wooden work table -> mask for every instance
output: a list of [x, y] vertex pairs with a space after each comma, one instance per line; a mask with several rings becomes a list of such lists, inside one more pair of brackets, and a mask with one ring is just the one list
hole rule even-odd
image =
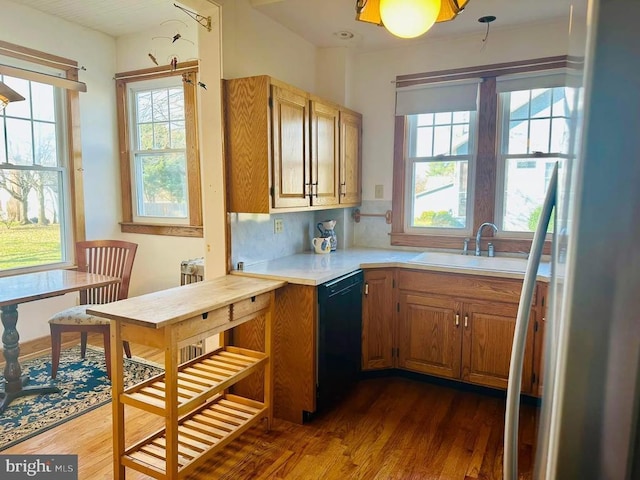
[[[90, 308], [89, 313], [111, 319], [111, 343], [116, 346], [125, 340], [165, 350], [165, 373], [125, 390], [123, 380], [123, 361], [120, 349], [112, 348], [112, 372], [114, 460], [114, 479], [125, 479], [125, 466], [159, 479], [187, 478], [206, 458], [265, 417], [269, 429], [273, 416], [273, 362], [271, 358], [272, 330], [275, 290], [284, 285], [284, 281], [227, 276], [174, 288]], [[177, 361], [179, 343], [194, 337], [221, 333], [258, 318], [264, 318], [264, 350], [257, 351], [226, 345], [181, 365]], [[129, 447], [125, 445], [124, 404], [127, 404], [165, 418], [165, 429], [151, 433], [143, 440]], [[228, 390], [238, 381], [256, 372], [263, 372], [264, 392], [262, 402], [229, 394]]]

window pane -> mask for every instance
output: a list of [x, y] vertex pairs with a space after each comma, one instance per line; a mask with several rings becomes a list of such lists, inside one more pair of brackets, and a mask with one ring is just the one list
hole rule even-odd
[[33, 126], [34, 130], [34, 140], [35, 156], [34, 158], [35, 164], [46, 166], [58, 166], [56, 135], [55, 123], [34, 122]]
[[[61, 171], [52, 172], [17, 170], [6, 168], [0, 168], [0, 219], [3, 225], [0, 229], [0, 244], [2, 244], [2, 255], [0, 255], [0, 270], [38, 266], [62, 261], [63, 230], [61, 226], [61, 194], [63, 188]], [[9, 188], [14, 194], [8, 194]]]
[[531, 118], [542, 118], [551, 116], [551, 89], [537, 89], [531, 91]]
[[525, 120], [509, 121], [508, 143], [507, 154], [524, 154], [528, 152], [528, 128], [529, 126], [528, 121]]
[[138, 150], [145, 150], [153, 148], [153, 123], [144, 123], [138, 125]]
[[188, 214], [187, 199], [186, 156], [182, 153], [170, 153], [160, 154], [136, 154], [135, 159], [136, 186], [138, 193], [138, 216], [147, 217], [186, 218]]
[[416, 151], [414, 156], [419, 157], [426, 157], [433, 156], [433, 127], [419, 127], [417, 130], [416, 147]]
[[413, 212], [411, 227], [462, 228], [466, 227], [466, 214], [468, 165], [468, 161], [457, 161], [455, 162], [419, 162], [414, 164], [413, 171], [413, 187], [411, 193]]
[[150, 122], [154, 119], [153, 118], [151, 91], [145, 91], [143, 92], [138, 92], [136, 95], [136, 102], [137, 107], [136, 109], [137, 119], [137, 123]]
[[154, 140], [153, 149], [165, 149], [170, 148], [170, 138], [169, 125], [168, 121], [163, 123], [154, 123]]
[[154, 122], [165, 121], [169, 119], [168, 90], [156, 90], [152, 92], [152, 100], [153, 120]]
[[171, 120], [183, 120], [185, 117], [184, 111], [183, 88], [175, 88], [169, 90], [169, 96], [170, 116]]
[[451, 126], [447, 125], [448, 126], [439, 126], [434, 128], [434, 148], [433, 155], [445, 155], [450, 154], [451, 130]]
[[171, 148], [177, 149], [178, 148], [186, 148], [186, 140], [185, 121], [179, 121], [177, 122], [172, 122], [170, 126], [171, 132]]
[[470, 113], [468, 112], [453, 112], [453, 122], [456, 123], [463, 123], [468, 124], [470, 120]]
[[5, 115], [12, 117], [27, 119], [31, 118], [31, 110], [29, 81], [7, 76], [3, 76], [3, 82], [25, 98], [25, 101], [11, 102], [5, 109]]
[[33, 159], [31, 121], [25, 120], [6, 118], [7, 151], [9, 162], [18, 165], [33, 165]]
[[550, 152], [566, 152], [569, 148], [569, 136], [570, 132], [568, 119], [564, 118], [554, 118], [552, 121], [551, 143]]
[[566, 89], [563, 87], [559, 87], [552, 90], [553, 98], [553, 104], [552, 108], [553, 116], [557, 117], [560, 116], [568, 116], [569, 112], [567, 102]]
[[516, 91], [504, 94], [508, 100], [508, 106], [509, 118], [514, 119], [524, 119], [529, 118], [529, 105], [530, 91]]
[[55, 109], [54, 90], [53, 86], [39, 83], [31, 82], [31, 90], [33, 101], [33, 119], [51, 122], [55, 122]]
[[468, 125], [453, 125], [452, 151], [452, 155], [465, 155], [469, 154], [469, 130]]
[[450, 124], [452, 121], [452, 113], [450, 112], [444, 112], [440, 113], [436, 113], [435, 116], [435, 124], [438, 125], [443, 125]]
[[504, 196], [504, 210], [503, 229], [509, 231], [531, 232], [535, 231], [542, 206], [549, 179], [549, 168], [553, 168], [556, 159], [530, 159], [526, 161], [519, 159], [508, 159], [506, 165], [506, 172]]
[[550, 119], [546, 118], [547, 119], [535, 119], [530, 121], [530, 147], [528, 153], [537, 152], [549, 153]]
[[417, 124], [418, 126], [422, 126], [433, 125], [434, 118], [434, 114], [430, 113], [432, 114], [420, 114], [416, 115], [417, 117]]

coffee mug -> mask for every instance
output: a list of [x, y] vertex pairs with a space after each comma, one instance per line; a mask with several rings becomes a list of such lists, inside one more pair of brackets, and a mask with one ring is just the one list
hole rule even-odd
[[312, 239], [312, 243], [316, 253], [329, 253], [331, 250], [330, 238], [322, 238], [316, 237]]

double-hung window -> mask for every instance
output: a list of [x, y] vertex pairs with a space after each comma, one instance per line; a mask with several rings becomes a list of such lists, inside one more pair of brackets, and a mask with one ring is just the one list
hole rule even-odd
[[501, 231], [515, 234], [535, 231], [549, 180], [555, 164], [565, 156], [569, 149], [571, 108], [573, 100], [572, 90], [565, 87], [565, 75], [553, 75], [506, 78], [498, 78], [497, 86], [500, 116], [500, 140], [497, 155], [498, 159], [499, 187], [497, 198], [497, 223]]
[[69, 106], [78, 101], [77, 93], [66, 90], [78, 86], [75, 62], [28, 49], [30, 60], [24, 60], [24, 48], [5, 43], [0, 49], [3, 58], [0, 73], [0, 81], [22, 96], [24, 100], [10, 102], [4, 109], [0, 109], [0, 246], [0, 275], [22, 270], [39, 270], [73, 262], [71, 244], [84, 236], [84, 222], [74, 218], [73, 200], [82, 189], [82, 175], [74, 176], [73, 188], [70, 176], [76, 167], [80, 170], [80, 151], [71, 152], [78, 120], [74, 114], [77, 109]]
[[118, 97], [118, 106], [121, 111], [120, 138], [122, 155], [121, 167], [123, 198], [123, 217], [122, 230], [129, 232], [184, 236], [202, 236], [200, 173], [197, 142], [196, 107], [197, 64], [180, 64], [177, 69], [148, 72], [129, 72], [117, 75]]
[[491, 240], [498, 252], [520, 252], [528, 249], [535, 230], [549, 181], [556, 163], [560, 164], [559, 175], [563, 175], [563, 163], [570, 158], [573, 114], [578, 91], [564, 86], [571, 71], [567, 57], [551, 57], [539, 59], [401, 76], [396, 78], [396, 110], [394, 148], [393, 210], [391, 245], [460, 249], [467, 243], [472, 249], [478, 227], [488, 221], [499, 227]]
[[471, 212], [468, 200], [473, 169], [478, 81], [418, 88], [398, 89], [396, 97], [396, 114], [406, 115], [405, 184], [404, 216], [406, 233], [430, 232], [436, 234], [451, 231], [470, 231]]

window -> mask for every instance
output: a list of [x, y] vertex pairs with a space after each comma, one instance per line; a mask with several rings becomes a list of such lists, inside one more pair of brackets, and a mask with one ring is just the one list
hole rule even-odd
[[555, 87], [502, 92], [498, 94], [502, 115], [502, 121], [500, 125], [501, 140], [498, 154], [501, 177], [501, 189], [497, 199], [500, 216], [497, 223], [501, 230], [507, 232], [531, 232], [535, 231], [551, 172], [555, 163], [568, 151], [570, 90], [563, 87]]
[[[72, 201], [82, 189], [81, 173], [74, 177], [75, 188], [71, 187], [70, 175], [74, 159], [79, 166], [80, 153], [71, 151], [77, 119], [72, 113], [78, 109], [69, 106], [71, 102], [77, 102], [77, 92], [57, 85], [64, 82], [81, 85], [64, 77], [77, 78], [75, 62], [9, 44], [0, 47], [0, 55], [4, 55], [0, 80], [26, 99], [21, 101], [11, 102], [0, 113], [0, 243], [2, 247], [0, 258], [0, 275], [23, 269], [38, 270], [73, 262], [71, 246], [76, 239], [84, 239], [84, 224], [81, 219], [75, 220]], [[31, 61], [18, 60], [17, 50], [29, 53]], [[23, 73], [24, 78], [16, 74], [8, 75], [7, 71]], [[62, 68], [56, 69], [51, 66], [59, 63]]]
[[122, 230], [129, 232], [185, 236], [202, 236], [202, 228], [200, 194], [200, 177], [196, 131], [195, 92], [197, 64], [180, 64], [177, 69], [169, 71], [156, 69], [151, 73], [129, 72], [117, 75], [118, 97], [118, 107], [124, 111], [120, 118], [126, 118], [126, 124], [119, 126], [123, 153], [121, 163], [123, 198], [123, 217]]
[[394, 158], [392, 245], [460, 249], [466, 236], [472, 238], [483, 222], [496, 223], [500, 228], [492, 241], [499, 252], [521, 252], [529, 249], [552, 168], [557, 160], [566, 159], [570, 143], [570, 109], [575, 96], [573, 90], [564, 87], [567, 57], [563, 56], [429, 73], [405, 75], [396, 78], [396, 110]]
[[463, 112], [445, 112], [411, 115], [407, 118], [409, 129], [408, 167], [407, 194], [406, 204], [409, 210], [406, 216], [408, 229], [416, 231], [427, 228], [438, 229], [469, 229], [469, 216], [467, 199], [469, 187], [469, 170], [473, 149], [472, 144], [475, 119], [475, 112], [465, 111]]

